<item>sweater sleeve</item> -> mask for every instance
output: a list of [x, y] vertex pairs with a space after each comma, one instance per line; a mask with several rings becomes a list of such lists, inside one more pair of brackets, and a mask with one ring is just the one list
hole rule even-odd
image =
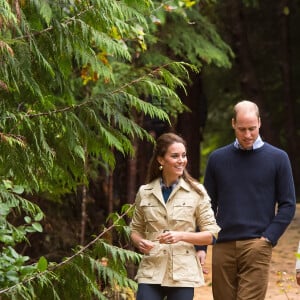
[[275, 216], [272, 221], [263, 233], [263, 236], [267, 237], [271, 242], [274, 247], [279, 239], [286, 229], [292, 220], [294, 216], [296, 207], [296, 200], [294, 184], [292, 173], [291, 165], [288, 157], [286, 153], [282, 151], [282, 154], [278, 160], [278, 164], [277, 169], [275, 186], [276, 184], [276, 193], [277, 211]]
[[213, 163], [211, 158], [209, 158], [207, 164], [204, 180], [204, 186], [211, 200], [211, 205], [214, 212], [214, 214], [216, 214], [217, 206], [217, 190], [213, 172], [213, 167], [212, 165]]

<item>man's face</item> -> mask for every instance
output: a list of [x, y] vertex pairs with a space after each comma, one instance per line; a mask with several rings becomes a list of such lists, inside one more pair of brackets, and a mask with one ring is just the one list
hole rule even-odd
[[249, 112], [245, 113], [243, 112], [239, 112], [236, 117], [236, 120], [232, 118], [232, 126], [235, 132], [236, 137], [239, 143], [243, 149], [250, 149], [254, 146], [253, 145], [259, 134], [259, 129], [261, 125], [261, 121], [260, 120], [254, 112]]

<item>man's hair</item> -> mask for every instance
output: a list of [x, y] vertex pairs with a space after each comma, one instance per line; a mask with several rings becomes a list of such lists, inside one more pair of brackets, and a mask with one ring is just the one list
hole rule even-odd
[[234, 106], [233, 115], [233, 119], [236, 120], [238, 112], [242, 110], [245, 111], [251, 112], [255, 112], [255, 113], [259, 119], [260, 118], [260, 114], [258, 106], [253, 102], [248, 100], [244, 100], [239, 102]]

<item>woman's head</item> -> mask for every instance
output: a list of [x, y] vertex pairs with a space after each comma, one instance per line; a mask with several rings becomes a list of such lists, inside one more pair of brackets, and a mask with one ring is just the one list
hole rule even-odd
[[152, 158], [150, 162], [148, 176], [148, 181], [152, 181], [154, 179], [163, 176], [167, 181], [171, 180], [175, 180], [179, 177], [183, 175], [187, 163], [186, 150], [186, 143], [183, 138], [173, 133], [164, 133], [157, 139]]
[[181, 137], [173, 133], [164, 133], [157, 139], [153, 154], [149, 165], [147, 178], [147, 182], [151, 182], [155, 179], [166, 176], [169, 176], [171, 182], [165, 182], [165, 184], [172, 184], [172, 178], [176, 180], [181, 176], [200, 196], [204, 195], [197, 185], [197, 181], [190, 175], [186, 169], [187, 162], [186, 149], [186, 144], [185, 140]]

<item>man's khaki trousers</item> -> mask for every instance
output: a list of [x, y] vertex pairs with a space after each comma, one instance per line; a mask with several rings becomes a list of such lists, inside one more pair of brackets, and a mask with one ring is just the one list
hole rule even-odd
[[255, 239], [218, 243], [213, 246], [212, 255], [212, 287], [214, 300], [264, 300], [268, 285], [269, 271], [272, 253], [272, 248], [271, 244], [264, 240], [259, 238]]

